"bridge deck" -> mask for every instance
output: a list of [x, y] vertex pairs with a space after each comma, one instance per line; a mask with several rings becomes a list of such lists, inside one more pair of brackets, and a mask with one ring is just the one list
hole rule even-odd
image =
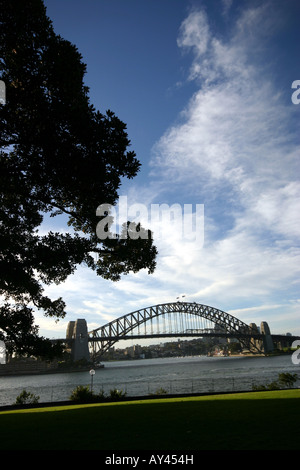
[[130, 334], [122, 336], [105, 336], [89, 337], [88, 342], [109, 341], [125, 340], [136, 339], [159, 338], [170, 338], [193, 337], [197, 338], [206, 337], [210, 337], [239, 338], [243, 338], [247, 337], [250, 338], [254, 338], [258, 340], [262, 340], [264, 335], [259, 334], [254, 336], [249, 334], [239, 334], [237, 333], [233, 335], [232, 333], [202, 333], [160, 333], [150, 334], [152, 333], [144, 334]]

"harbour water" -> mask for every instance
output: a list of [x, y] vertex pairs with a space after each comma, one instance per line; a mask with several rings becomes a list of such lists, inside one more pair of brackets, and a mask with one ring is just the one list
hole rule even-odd
[[[296, 373], [300, 377], [300, 365], [293, 364], [292, 356], [259, 357], [189, 357], [146, 359], [128, 361], [104, 362], [105, 368], [97, 369], [92, 377], [88, 371], [68, 373], [37, 375], [11, 376], [0, 377], [0, 406], [14, 404], [17, 397], [24, 389], [40, 397], [39, 403], [69, 400], [72, 391], [79, 385], [93, 387], [93, 392], [98, 393], [103, 390], [105, 394], [109, 394], [110, 390], [115, 389], [121, 390], [129, 396], [141, 396], [155, 394], [162, 389], [167, 393], [175, 394], [190, 393], [205, 393], [252, 390], [253, 385], [264, 384], [277, 380], [279, 373]], [[300, 379], [294, 385], [300, 388]]]

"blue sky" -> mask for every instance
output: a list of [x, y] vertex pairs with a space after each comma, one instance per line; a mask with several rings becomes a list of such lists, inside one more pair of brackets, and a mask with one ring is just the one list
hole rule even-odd
[[[100, 112], [110, 108], [126, 123], [132, 146], [142, 164], [142, 169], [135, 179], [124, 183], [119, 195], [126, 196], [129, 204], [142, 204], [149, 208], [154, 204], [204, 205], [204, 243], [197, 243], [192, 239], [179, 239], [167, 225], [156, 243], [159, 251], [156, 273], [150, 276], [146, 272], [125, 276], [117, 283], [103, 280], [82, 266], [63, 285], [47, 287], [46, 292], [54, 298], [61, 295], [67, 303], [67, 317], [58, 323], [36, 314], [41, 334], [51, 337], [63, 337], [69, 319], [86, 318], [90, 330], [119, 316], [154, 304], [175, 301], [178, 296], [185, 295], [185, 300], [210, 305], [226, 311], [248, 323], [267, 321], [273, 333], [300, 333], [299, 254], [299, 219], [300, 203], [299, 160], [300, 156], [299, 123], [300, 106], [292, 102], [292, 82], [300, 79], [298, 54], [300, 5], [297, 0], [276, 1], [218, 0], [46, 0], [45, 5], [56, 32], [77, 46], [87, 66], [86, 84], [90, 87], [90, 100]], [[63, 219], [57, 219], [54, 227], [66, 231]], [[45, 230], [52, 228], [49, 221], [45, 221]]]

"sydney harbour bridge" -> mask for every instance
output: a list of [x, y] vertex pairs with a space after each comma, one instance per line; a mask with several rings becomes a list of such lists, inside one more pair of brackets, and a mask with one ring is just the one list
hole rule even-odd
[[120, 317], [98, 328], [89, 331], [85, 320], [83, 319], [69, 322], [66, 337], [65, 341], [71, 350], [73, 359], [78, 360], [83, 358], [97, 360], [116, 343], [122, 340], [137, 340], [155, 338], [187, 338], [196, 337], [200, 338], [209, 337], [225, 338], [239, 341], [243, 348], [253, 354], [265, 354], [274, 350], [274, 344], [283, 343], [289, 346], [296, 340], [300, 340], [300, 336], [284, 335], [272, 335], [267, 322], [261, 322], [260, 327], [253, 323], [248, 324], [231, 315], [217, 308], [197, 303], [176, 301], [169, 303], [160, 304], [140, 309]]

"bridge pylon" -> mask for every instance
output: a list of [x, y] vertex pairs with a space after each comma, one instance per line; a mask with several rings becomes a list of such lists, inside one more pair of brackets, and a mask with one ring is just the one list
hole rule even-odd
[[66, 338], [67, 342], [70, 341], [71, 349], [71, 357], [74, 362], [80, 360], [84, 359], [90, 362], [89, 341], [87, 323], [85, 319], [78, 319], [75, 321], [70, 321], [68, 324]]
[[268, 353], [273, 351], [274, 349], [274, 345], [270, 330], [269, 326], [267, 322], [263, 321], [262, 323], [261, 321], [261, 327], [260, 329], [263, 336], [263, 348], [265, 353]]

